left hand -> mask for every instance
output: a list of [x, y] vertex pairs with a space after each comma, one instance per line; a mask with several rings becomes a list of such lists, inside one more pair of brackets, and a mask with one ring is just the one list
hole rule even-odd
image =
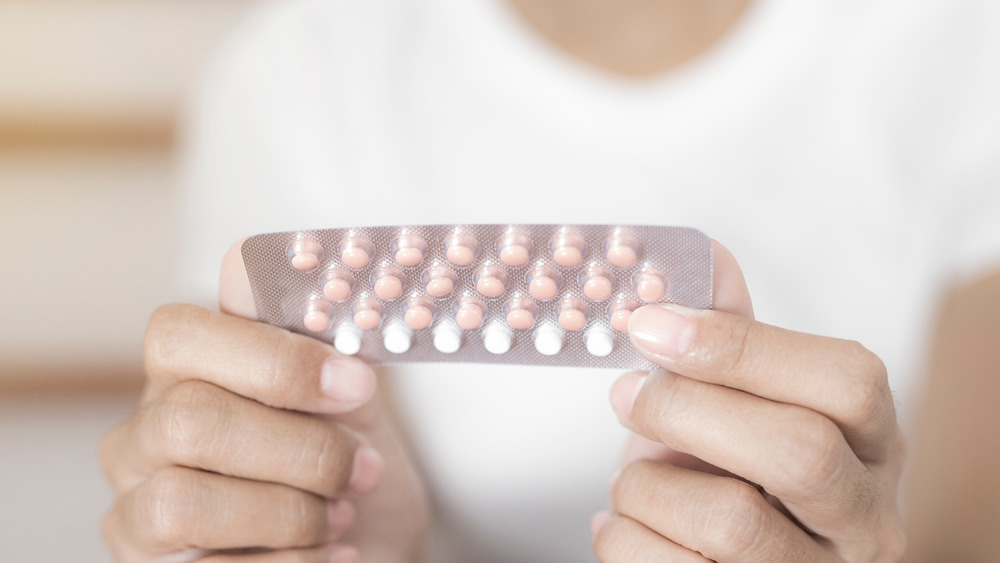
[[905, 456], [905, 441], [898, 426], [885, 368], [879, 358], [856, 342], [799, 333], [755, 322], [739, 266], [726, 249], [715, 243], [715, 309], [699, 311], [664, 305], [649, 306], [635, 312], [630, 320], [630, 334], [637, 351], [663, 369], [625, 374], [612, 388], [611, 400], [621, 422], [637, 434], [628, 448], [623, 465], [612, 486], [612, 512], [597, 513], [592, 523], [595, 553], [601, 562], [671, 561], [764, 562], [801, 561], [898, 561], [906, 547], [896, 491]]

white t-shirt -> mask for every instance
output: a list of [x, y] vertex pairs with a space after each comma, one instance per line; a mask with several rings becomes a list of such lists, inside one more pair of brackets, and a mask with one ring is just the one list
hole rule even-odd
[[[698, 227], [730, 248], [744, 268], [759, 320], [787, 328], [859, 340], [885, 360], [904, 413], [913, 402], [927, 328], [941, 290], [1000, 263], [1000, 37], [1000, 2], [989, 0], [759, 0], [721, 45], [682, 70], [651, 80], [625, 81], [578, 64], [532, 35], [500, 0], [280, 0], [261, 4], [212, 65], [192, 116], [186, 162], [186, 249], [184, 268], [207, 301], [214, 298], [220, 256], [235, 239], [259, 232], [372, 224], [485, 223], [559, 223], [672, 224]], [[392, 383], [436, 501], [441, 523], [434, 561], [579, 561], [590, 559], [588, 518], [606, 503], [607, 484], [625, 439], [606, 398], [614, 372], [473, 365], [422, 365], [393, 369]]]

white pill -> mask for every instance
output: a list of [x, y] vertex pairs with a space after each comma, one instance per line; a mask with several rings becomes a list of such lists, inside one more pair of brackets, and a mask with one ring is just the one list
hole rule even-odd
[[352, 355], [356, 354], [360, 351], [362, 344], [362, 331], [357, 327], [349, 324], [345, 324], [338, 327], [335, 333], [334, 346], [337, 351], [345, 355]]
[[506, 353], [511, 349], [513, 341], [513, 334], [511, 330], [500, 323], [494, 323], [483, 330], [483, 340], [485, 348], [490, 352], [497, 355]]
[[614, 334], [608, 329], [602, 326], [594, 326], [585, 334], [584, 339], [588, 352], [597, 357], [604, 357], [610, 354], [614, 350], [615, 339]]
[[545, 324], [535, 331], [533, 337], [535, 347], [538, 352], [544, 355], [551, 356], [559, 353], [563, 347], [564, 341], [564, 333], [558, 328], [549, 324]]
[[406, 325], [399, 323], [392, 323], [383, 330], [383, 343], [385, 348], [390, 352], [396, 354], [400, 354], [409, 350], [412, 344], [412, 330]]
[[462, 331], [456, 326], [449, 324], [441, 324], [434, 328], [433, 333], [433, 344], [438, 351], [446, 354], [450, 354], [459, 350], [462, 340]]

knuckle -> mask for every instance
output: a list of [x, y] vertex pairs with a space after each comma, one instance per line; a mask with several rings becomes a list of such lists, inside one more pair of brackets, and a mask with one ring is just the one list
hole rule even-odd
[[810, 414], [793, 423], [785, 436], [785, 443], [781, 449], [783, 463], [777, 464], [780, 469], [779, 480], [780, 486], [788, 489], [784, 493], [793, 498], [813, 499], [837, 480], [843, 468], [843, 438], [837, 426], [831, 421], [819, 415]]
[[169, 304], [158, 307], [151, 315], [147, 326], [143, 344], [144, 363], [148, 372], [152, 374], [169, 373], [174, 362], [184, 345], [183, 335], [188, 332], [185, 327], [205, 316], [206, 311], [196, 306], [188, 304]]
[[309, 426], [304, 430], [302, 443], [308, 454], [297, 457], [304, 466], [299, 468], [304, 474], [310, 489], [319, 492], [324, 496], [331, 497], [343, 492], [348, 485], [353, 467], [354, 453], [357, 445], [356, 440], [345, 432], [321, 420], [311, 420]]
[[876, 560], [880, 562], [890, 563], [901, 560], [907, 552], [908, 540], [904, 525], [901, 520], [897, 518], [893, 522], [888, 528], [882, 541], [880, 542], [883, 546], [883, 553]]
[[886, 366], [881, 359], [858, 342], [850, 341], [845, 344], [846, 350], [840, 357], [848, 358], [850, 363], [848, 367], [855, 376], [843, 394], [844, 403], [840, 409], [844, 414], [845, 423], [852, 426], [862, 424], [872, 419], [885, 409], [893, 407]]
[[295, 494], [287, 495], [281, 501], [276, 503], [275, 509], [278, 517], [276, 521], [284, 523], [286, 529], [283, 535], [287, 534], [286, 540], [289, 545], [309, 545], [326, 536], [326, 522], [325, 502], [317, 497], [302, 492]]
[[166, 468], [155, 473], [140, 491], [134, 505], [135, 514], [128, 515], [133, 525], [151, 541], [163, 545], [178, 545], [186, 543], [188, 526], [193, 522], [193, 501], [198, 496], [196, 491], [197, 483], [192, 471], [179, 468]]
[[310, 366], [319, 366], [328, 354], [324, 346], [317, 341], [285, 331], [267, 331], [272, 340], [268, 345], [273, 352], [270, 356], [270, 362], [263, 365], [259, 374], [260, 384], [270, 392], [283, 397], [293, 397], [302, 393], [302, 372]]
[[616, 505], [620, 507], [627, 505], [635, 493], [635, 491], [641, 490], [647, 481], [647, 477], [650, 467], [654, 462], [644, 459], [640, 459], [630, 463], [623, 467], [612, 485], [612, 497]]
[[728, 479], [713, 498], [708, 499], [710, 504], [707, 508], [700, 533], [713, 548], [727, 554], [738, 554], [751, 552], [764, 533], [766, 517], [765, 501], [758, 491], [750, 485], [735, 479]]
[[222, 419], [230, 418], [222, 390], [208, 383], [193, 380], [183, 382], [170, 389], [165, 395], [154, 416], [155, 434], [163, 444], [168, 458], [175, 463], [191, 465], [199, 465], [206, 461], [216, 437]]
[[602, 563], [623, 560], [620, 553], [624, 540], [624, 536], [625, 520], [620, 517], [612, 517], [599, 531], [594, 539], [593, 546], [594, 553], [597, 559]]
[[688, 433], [681, 431], [690, 411], [688, 398], [684, 388], [685, 380], [667, 371], [658, 370], [654, 379], [647, 384], [647, 390], [640, 394], [632, 417], [640, 428], [645, 428], [650, 437], [659, 441], [670, 442], [677, 446], [681, 446], [678, 440]]
[[104, 476], [110, 482], [114, 484], [116, 480], [115, 476], [116, 474], [115, 468], [117, 455], [116, 456], [117, 445], [120, 439], [121, 434], [124, 430], [124, 426], [119, 426], [106, 433], [101, 439], [99, 445], [99, 458]]

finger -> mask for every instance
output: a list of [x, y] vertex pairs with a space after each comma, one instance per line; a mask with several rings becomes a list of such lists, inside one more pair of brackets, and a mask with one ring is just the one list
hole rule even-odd
[[724, 246], [717, 241], [712, 239], [713, 267], [713, 310], [722, 311], [752, 319], [754, 315], [751, 299], [742, 270], [732, 253]]
[[[853, 453], [837, 427], [827, 418], [809, 409], [770, 401], [735, 390], [690, 379], [657, 369], [644, 378], [616, 382], [612, 390], [612, 399], [623, 423], [642, 435], [750, 480], [780, 499], [796, 518], [815, 532], [831, 540], [851, 544], [859, 537], [868, 537], [858, 532], [872, 523], [884, 501], [880, 484]], [[627, 402], [634, 395], [634, 403]]]
[[343, 426], [306, 414], [270, 408], [205, 382], [189, 381], [170, 388], [162, 398], [141, 411], [137, 420], [117, 445], [117, 458], [111, 479], [119, 491], [129, 490], [160, 469], [175, 465], [183, 466], [251, 480], [279, 483], [327, 497], [333, 497], [347, 492], [362, 493], [371, 490], [382, 475], [383, 463], [378, 453], [366, 444], [360, 446], [355, 435]]
[[147, 329], [144, 352], [150, 384], [145, 397], [146, 402], [176, 383], [191, 380], [204, 380], [243, 396], [274, 407], [311, 412], [337, 413], [353, 411], [369, 400], [375, 391], [376, 379], [372, 369], [359, 360], [341, 355], [331, 347], [314, 339], [274, 327], [189, 305], [167, 305], [154, 311]]
[[753, 486], [735, 479], [710, 475], [647, 460], [632, 463], [624, 469], [613, 485], [613, 503], [616, 511], [639, 522], [658, 534], [718, 562], [738, 562], [833, 561], [833, 556], [772, 506]]
[[775, 401], [803, 406], [815, 410], [836, 422], [857, 454], [866, 462], [884, 459], [896, 427], [896, 416], [885, 367], [879, 358], [858, 343], [782, 329], [719, 311], [698, 311], [671, 305], [657, 305], [640, 308], [630, 317], [629, 328], [632, 341], [638, 352], [658, 365], [684, 376], [737, 389]]
[[609, 514], [595, 519], [593, 528], [594, 536], [594, 553], [600, 563], [633, 563], [637, 561], [669, 561], [673, 563], [710, 563], [709, 559], [670, 540], [654, 532], [640, 523], [626, 516]]
[[120, 498], [110, 514], [105, 528], [120, 531], [111, 535], [114, 542], [125, 538], [136, 549], [148, 555], [164, 555], [181, 549], [196, 548], [215, 550], [261, 547], [275, 549], [310, 547], [320, 545], [343, 533], [353, 517], [353, 509], [343, 500], [331, 501], [287, 486], [243, 480], [185, 468], [169, 468], [158, 472], [145, 483]]
[[204, 558], [198, 559], [199, 563], [356, 563], [360, 562], [360, 556], [355, 548], [347, 546], [336, 545], [311, 548], [283, 550], [254, 553], [239, 554], [233, 553], [218, 553]]
[[255, 321], [258, 317], [254, 298], [242, 254], [242, 246], [248, 237], [244, 237], [231, 246], [223, 257], [220, 275], [219, 302], [220, 311], [235, 316]]

